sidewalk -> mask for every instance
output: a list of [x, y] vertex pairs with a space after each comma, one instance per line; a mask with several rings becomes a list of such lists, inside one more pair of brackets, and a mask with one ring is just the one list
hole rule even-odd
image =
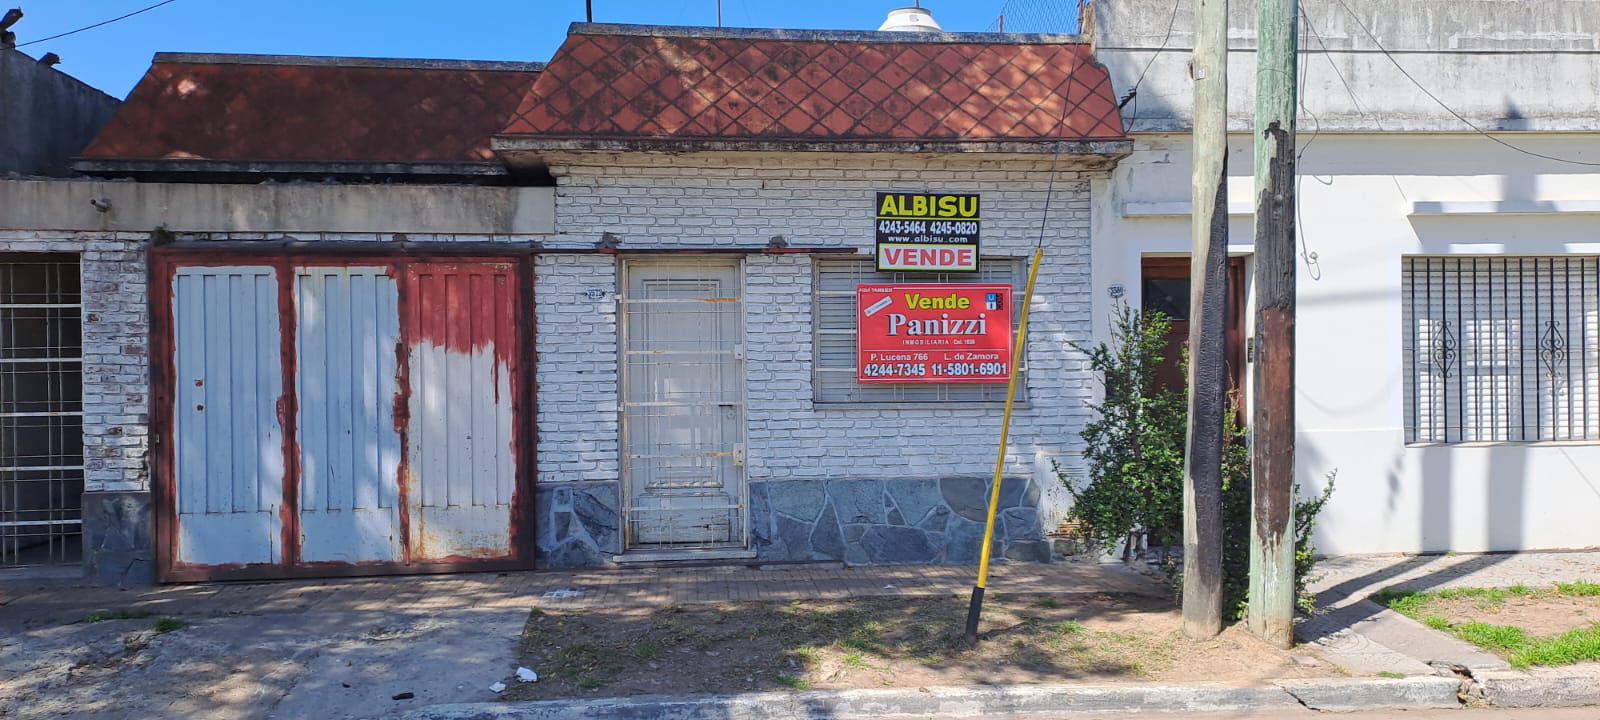
[[[971, 589], [975, 567], [854, 567], [797, 566], [786, 569], [717, 568], [645, 569], [598, 572], [527, 572], [419, 577], [185, 585], [120, 590], [79, 586], [69, 579], [0, 580], [0, 717], [20, 719], [71, 716], [209, 717], [213, 718], [386, 717], [423, 705], [494, 701], [489, 684], [506, 678], [515, 667], [520, 636], [534, 608], [658, 607], [685, 603], [946, 594], [964, 597]], [[1046, 565], [1002, 564], [992, 569], [992, 593], [1165, 593], [1161, 585], [1118, 565], [1065, 562]], [[159, 632], [157, 618], [182, 623], [178, 631]]]
[[[75, 618], [99, 610], [125, 609], [170, 614], [259, 614], [304, 612], [375, 613], [379, 614], [517, 609], [525, 611], [550, 604], [579, 609], [607, 607], [904, 595], [968, 594], [976, 577], [975, 566], [877, 566], [849, 568], [821, 565], [799, 565], [787, 568], [708, 567], [675, 569], [647, 568], [609, 571], [485, 573], [441, 576], [198, 584], [126, 589], [78, 587], [74, 581], [0, 581], [1, 626], [25, 624], [32, 619]], [[998, 564], [991, 570], [991, 593], [1124, 593], [1155, 595], [1167, 592], [1158, 582], [1118, 564], [1059, 562], [1048, 564]]]
[[1463, 691], [1501, 705], [1520, 706], [1568, 703], [1577, 698], [1589, 703], [1600, 702], [1600, 675], [1593, 666], [1542, 669], [1526, 673], [1516, 672], [1499, 657], [1453, 637], [1432, 630], [1367, 599], [1383, 589], [1420, 591], [1472, 587], [1546, 586], [1559, 581], [1600, 580], [1600, 550], [1562, 552], [1417, 556], [1391, 555], [1349, 556], [1324, 560], [1317, 565], [1318, 580], [1310, 586], [1323, 613], [1296, 625], [1297, 639], [1318, 646], [1327, 659], [1356, 674], [1396, 673], [1413, 676], [1435, 673], [1455, 673], [1463, 679]]

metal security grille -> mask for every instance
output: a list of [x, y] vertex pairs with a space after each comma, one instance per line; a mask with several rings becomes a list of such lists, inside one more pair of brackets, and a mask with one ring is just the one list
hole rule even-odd
[[1600, 439], [1600, 325], [1600, 257], [1417, 257], [1404, 260], [1403, 284], [1407, 441], [1413, 443], [1579, 441]]
[[745, 544], [747, 491], [744, 481], [744, 412], [743, 313], [737, 264], [699, 261], [638, 260], [625, 265], [626, 286], [620, 302], [622, 325], [623, 426], [625, 491], [625, 547], [670, 550], [741, 547]]
[[[1017, 259], [990, 259], [982, 260], [979, 273], [926, 273], [878, 272], [872, 260], [817, 260], [814, 266], [814, 403], [941, 403], [954, 402], [1001, 403], [1005, 402], [1006, 384], [882, 384], [864, 385], [856, 383], [856, 285], [876, 283], [943, 283], [1010, 284], [1013, 288], [1013, 327], [1017, 321], [1023, 291], [1024, 261]], [[1027, 363], [1025, 352], [1018, 379], [1017, 401], [1025, 401], [1027, 397]]]
[[72, 255], [0, 254], [0, 565], [8, 566], [76, 562], [81, 554], [81, 495], [83, 490], [80, 301], [78, 260]]

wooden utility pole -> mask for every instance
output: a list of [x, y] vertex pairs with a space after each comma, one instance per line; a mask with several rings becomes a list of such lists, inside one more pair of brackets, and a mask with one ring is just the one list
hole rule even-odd
[[1298, 1], [1294, 0], [1259, 0], [1254, 138], [1255, 216], [1255, 361], [1253, 367], [1253, 487], [1248, 628], [1267, 642], [1286, 649], [1293, 641], [1294, 583], [1293, 489], [1295, 466], [1294, 360], [1296, 299], [1295, 210]]
[[1223, 605], [1221, 487], [1227, 384], [1225, 341], [1227, 303], [1227, 49], [1228, 0], [1195, 0], [1194, 47], [1191, 63], [1194, 105], [1192, 208], [1191, 290], [1189, 324], [1188, 411], [1185, 463], [1184, 514], [1183, 616], [1185, 633], [1194, 638], [1210, 638], [1221, 631]]

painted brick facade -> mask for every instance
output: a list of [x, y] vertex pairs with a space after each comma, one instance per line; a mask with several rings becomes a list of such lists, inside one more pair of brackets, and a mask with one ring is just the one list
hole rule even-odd
[[[626, 251], [698, 248], [759, 248], [778, 236], [794, 247], [852, 247], [868, 257], [873, 243], [871, 201], [876, 190], [977, 192], [983, 195], [984, 254], [993, 257], [1028, 257], [1037, 241], [1052, 167], [1049, 156], [993, 158], [814, 154], [551, 154], [547, 156], [558, 181], [556, 208], [558, 234], [546, 246], [588, 250], [610, 232]], [[748, 469], [753, 495], [805, 485], [779, 481], [808, 480], [830, 488], [838, 481], [969, 481], [991, 474], [1000, 413], [994, 408], [909, 408], [904, 406], [816, 407], [812, 401], [812, 256], [752, 254], [745, 259]], [[542, 256], [538, 268], [540, 435], [540, 483], [597, 482], [618, 477], [615, 303], [597, 302], [583, 292], [589, 286], [615, 291], [615, 258], [609, 255]], [[1090, 180], [1098, 174], [1064, 158], [1057, 167], [1046, 234], [1047, 251], [1033, 308], [1030, 334], [1028, 403], [1017, 412], [1006, 474], [1035, 505], [1056, 483], [1051, 460], [1078, 451], [1078, 432], [1088, 419], [1094, 383], [1082, 356], [1071, 345], [1090, 341], [1089, 276]], [[848, 492], [883, 496], [884, 516], [894, 503], [885, 484]], [[1022, 536], [1040, 536], [1041, 517], [1017, 521]], [[773, 548], [791, 559], [834, 554]], [[966, 561], [932, 549], [920, 561]], [[885, 561], [895, 556], [855, 553], [849, 561]], [[872, 537], [874, 522], [861, 522], [857, 540]], [[759, 517], [752, 527], [758, 547], [764, 536]], [[850, 521], [840, 518], [843, 534], [851, 534]], [[952, 500], [947, 508], [959, 515], [964, 509]]]

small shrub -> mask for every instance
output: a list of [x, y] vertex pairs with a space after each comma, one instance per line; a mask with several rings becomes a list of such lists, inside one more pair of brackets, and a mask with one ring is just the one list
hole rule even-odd
[[160, 617], [155, 620], [153, 628], [158, 634], [163, 634], [173, 632], [187, 627], [188, 623], [182, 620], [171, 617]]
[[[1082, 432], [1088, 481], [1078, 486], [1056, 469], [1074, 501], [1068, 518], [1077, 524], [1084, 538], [1109, 547], [1127, 539], [1131, 554], [1141, 536], [1152, 546], [1170, 547], [1181, 542], [1182, 528], [1183, 469], [1187, 424], [1187, 400], [1182, 393], [1157, 386], [1154, 373], [1163, 361], [1170, 321], [1160, 313], [1139, 314], [1123, 304], [1113, 322], [1111, 342], [1077, 350], [1087, 353], [1091, 369], [1100, 375], [1106, 399], [1093, 407], [1097, 416]], [[1237, 421], [1237, 412], [1225, 413], [1222, 471], [1223, 570], [1225, 603], [1234, 608], [1234, 619], [1242, 617], [1247, 605], [1252, 503], [1252, 466], [1247, 429]], [[1329, 472], [1321, 493], [1307, 498], [1298, 484], [1293, 487], [1295, 588], [1298, 608], [1309, 614], [1315, 610], [1314, 597], [1304, 589], [1313, 576], [1316, 559], [1313, 537], [1318, 516], [1333, 492], [1337, 470]], [[1181, 568], [1175, 561], [1161, 564], [1175, 588], [1181, 579]]]

